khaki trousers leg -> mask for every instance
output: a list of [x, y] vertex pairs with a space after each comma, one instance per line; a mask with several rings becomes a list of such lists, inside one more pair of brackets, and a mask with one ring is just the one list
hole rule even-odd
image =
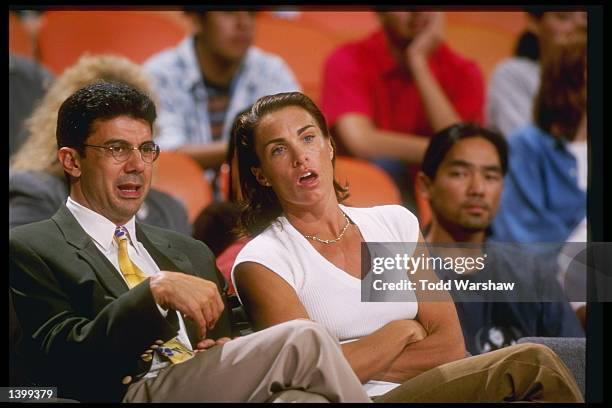
[[140, 380], [130, 386], [124, 398], [124, 402], [265, 402], [277, 398], [279, 393], [288, 389], [296, 389], [318, 394], [332, 402], [371, 402], [358, 379], [343, 355], [339, 344], [325, 328], [311, 321], [299, 319], [283, 323], [198, 353], [188, 361], [165, 368], [154, 378]]
[[407, 381], [400, 386], [385, 394], [374, 398], [375, 402], [491, 402], [512, 401], [583, 402], [583, 397], [570, 371], [554, 352], [547, 347], [539, 344], [526, 343], [509, 347], [445, 364], [425, 372]]

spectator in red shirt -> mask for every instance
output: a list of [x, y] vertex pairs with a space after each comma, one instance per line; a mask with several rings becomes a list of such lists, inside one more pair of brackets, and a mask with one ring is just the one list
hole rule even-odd
[[444, 15], [438, 12], [404, 11], [400, 12], [378, 12], [382, 28], [364, 39], [341, 47], [330, 55], [325, 65], [322, 95], [322, 108], [339, 143], [341, 152], [375, 161], [393, 176], [401, 190], [406, 206], [414, 208], [413, 181], [417, 168], [408, 170], [405, 164], [420, 164], [431, 135], [461, 120], [482, 122], [484, 102], [484, 82], [482, 72], [475, 62], [470, 61], [450, 49], [443, 41]]

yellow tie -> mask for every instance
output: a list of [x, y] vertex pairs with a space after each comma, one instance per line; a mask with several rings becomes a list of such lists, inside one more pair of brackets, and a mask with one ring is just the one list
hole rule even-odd
[[[128, 254], [128, 233], [125, 227], [117, 227], [114, 234], [114, 239], [118, 246], [118, 258], [120, 270], [125, 278], [130, 289], [137, 285], [147, 278], [137, 265], [132, 262]], [[185, 361], [193, 357], [194, 352], [189, 349], [176, 337], [158, 346], [156, 350], [159, 354], [163, 355], [169, 359], [174, 364]]]

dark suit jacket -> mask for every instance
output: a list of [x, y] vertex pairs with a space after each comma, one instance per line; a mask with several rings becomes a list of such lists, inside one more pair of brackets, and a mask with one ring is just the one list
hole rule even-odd
[[[59, 396], [85, 401], [120, 401], [126, 391], [128, 377], [135, 381], [147, 372], [151, 364], [142, 360], [140, 355], [159, 339], [166, 341], [178, 334], [178, 320], [175, 313], [169, 313], [166, 319], [159, 312], [153, 299], [148, 279], [130, 290], [114, 267], [98, 249], [67, 208], [63, 205], [51, 219], [15, 228], [9, 231], [10, 284], [13, 292], [15, 307], [24, 334], [19, 348], [27, 363], [27, 369], [32, 381], [41, 386], [57, 386]], [[162, 270], [179, 271], [214, 281], [222, 292], [223, 281], [215, 265], [212, 253], [203, 243], [176, 232], [136, 223], [137, 238]], [[231, 323], [225, 296], [226, 307], [214, 330], [207, 331], [207, 337], [215, 338], [230, 335]], [[185, 321], [192, 344], [197, 340], [195, 327], [189, 321]], [[200, 379], [192, 379], [195, 387]]]
[[[51, 218], [66, 201], [69, 194], [69, 190], [64, 179], [49, 173], [34, 171], [21, 171], [9, 174], [9, 228]], [[152, 188], [149, 193], [140, 210], [136, 215], [137, 221], [183, 233], [192, 236], [192, 230], [185, 207], [177, 200], [168, 194]]]

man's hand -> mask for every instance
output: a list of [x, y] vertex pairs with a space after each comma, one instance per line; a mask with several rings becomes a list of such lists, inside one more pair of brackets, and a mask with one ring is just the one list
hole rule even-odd
[[222, 337], [216, 340], [208, 338], [201, 340], [196, 346], [195, 353], [200, 352], [208, 349], [214, 346], [218, 345], [222, 345], [233, 339], [226, 337]]
[[410, 67], [412, 60], [420, 57], [425, 59], [434, 50], [443, 39], [444, 29], [444, 15], [440, 12], [432, 12], [428, 14], [428, 19], [425, 26], [414, 38], [405, 50], [405, 55], [407, 59], [407, 65]]
[[150, 287], [155, 302], [163, 308], [175, 310], [196, 323], [200, 330], [201, 337], [205, 338], [207, 328], [213, 328], [224, 309], [224, 305], [216, 285], [212, 282], [201, 278], [177, 272], [162, 271], [150, 278]]

